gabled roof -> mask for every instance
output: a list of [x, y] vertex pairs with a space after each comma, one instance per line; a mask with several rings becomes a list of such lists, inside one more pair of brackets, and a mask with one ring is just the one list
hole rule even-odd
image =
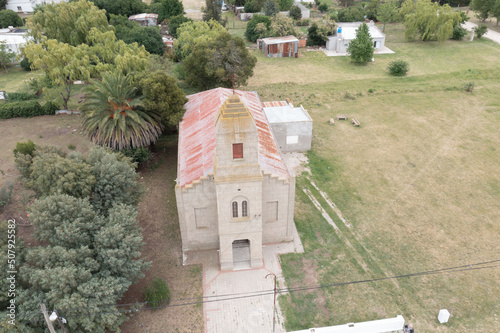
[[[216, 145], [215, 120], [218, 111], [226, 99], [233, 95], [233, 89], [218, 88], [187, 96], [188, 100], [184, 107], [186, 111], [179, 126], [179, 142], [177, 184], [183, 187], [213, 171], [213, 163]], [[289, 178], [289, 174], [269, 125], [258, 94], [254, 92], [235, 90], [234, 93], [238, 95], [250, 112], [255, 121], [258, 133], [259, 145], [258, 159], [262, 170], [282, 178]]]

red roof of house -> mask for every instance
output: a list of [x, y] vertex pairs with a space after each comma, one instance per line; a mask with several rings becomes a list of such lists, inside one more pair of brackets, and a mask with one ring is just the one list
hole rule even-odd
[[[232, 95], [233, 89], [218, 88], [187, 96], [188, 100], [184, 107], [186, 111], [180, 124], [179, 129], [178, 175], [177, 184], [183, 187], [213, 171], [213, 164], [216, 143], [215, 138], [215, 126], [216, 114], [226, 99]], [[260, 100], [258, 94], [254, 92], [234, 90], [251, 113], [257, 126], [259, 142], [259, 162], [263, 171], [276, 175], [283, 178], [288, 178], [289, 174], [269, 125]]]

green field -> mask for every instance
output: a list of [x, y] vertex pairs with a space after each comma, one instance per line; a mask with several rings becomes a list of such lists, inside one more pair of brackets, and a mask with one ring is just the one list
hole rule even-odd
[[[404, 42], [402, 25], [390, 25], [387, 30], [387, 46], [397, 53], [389, 55], [375, 55], [375, 61], [364, 66], [353, 65], [347, 57], [327, 57], [321, 52], [301, 51], [299, 59], [265, 58], [256, 52], [259, 62], [247, 89], [257, 91], [263, 101], [290, 98], [295, 105], [303, 104], [314, 120], [312, 149], [308, 154], [312, 175], [301, 175], [297, 178], [295, 219], [306, 253], [281, 256], [283, 272], [288, 287], [336, 283], [386, 277], [499, 259], [500, 209], [500, 131], [500, 76], [499, 45], [485, 39], [468, 42]], [[401, 314], [421, 332], [499, 332], [500, 292], [500, 272], [497, 268], [441, 275], [422, 276], [327, 288], [281, 296], [280, 305], [285, 314], [287, 331], [392, 317]], [[409, 76], [403, 78], [391, 77], [386, 70], [388, 63], [396, 59], [406, 59], [410, 64]], [[336, 232], [320, 214], [303, 190], [307, 189], [340, 228]], [[337, 206], [351, 227], [344, 225], [312, 183], [316, 184]], [[332, 127], [327, 120], [343, 113], [360, 120], [361, 126], [355, 129], [348, 121], [337, 121]], [[442, 307], [454, 311], [449, 324], [439, 325], [437, 315]], [[476, 85], [472, 93], [465, 92], [462, 85], [471, 81]]]

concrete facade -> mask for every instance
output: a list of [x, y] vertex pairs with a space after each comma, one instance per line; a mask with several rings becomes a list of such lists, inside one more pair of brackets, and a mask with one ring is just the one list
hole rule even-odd
[[286, 101], [281, 101], [277, 102], [264, 102], [264, 110], [271, 126], [274, 135], [279, 148], [283, 152], [293, 152], [306, 151], [311, 149], [312, 131], [313, 123], [312, 119], [302, 105], [299, 107], [295, 107], [290, 103]]
[[[338, 23], [338, 31], [336, 36], [329, 36], [326, 45], [326, 49], [329, 51], [335, 51], [339, 53], [346, 53], [349, 44], [352, 40], [356, 38], [356, 32], [358, 28], [363, 22], [354, 22], [352, 23]], [[385, 48], [385, 35], [377, 28], [373, 22], [369, 22], [368, 25], [370, 36], [371, 36], [375, 51], [376, 52]]]
[[[253, 268], [259, 268], [263, 266], [262, 244], [293, 240], [293, 214], [295, 190], [295, 180], [284, 167], [286, 174], [277, 175], [265, 170], [263, 163], [264, 155], [277, 147], [269, 127], [263, 126], [260, 119], [257, 121], [238, 95], [231, 95], [222, 104], [214, 116], [215, 120], [211, 123], [215, 129], [213, 167], [204, 175], [195, 179], [191, 182], [184, 181], [185, 175], [181, 174], [181, 162], [178, 169], [178, 183], [175, 188], [181, 233], [183, 253], [186, 255], [191, 251], [218, 249], [220, 266], [222, 271], [233, 270], [238, 263], [234, 254], [235, 249], [244, 255], [248, 252], [248, 258], [239, 258]], [[181, 121], [179, 137], [179, 160], [192, 161], [209, 152], [201, 150], [201, 155], [194, 149], [192, 154], [183, 150], [182, 145], [187, 129]], [[263, 129], [267, 129], [273, 142], [265, 142], [272, 147], [263, 147], [262, 134]], [[241, 246], [247, 247], [246, 252], [239, 250]], [[186, 115], [183, 122], [190, 121]]]

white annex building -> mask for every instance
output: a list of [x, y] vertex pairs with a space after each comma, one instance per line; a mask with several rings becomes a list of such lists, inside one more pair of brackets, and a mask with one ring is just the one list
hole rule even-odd
[[[338, 23], [337, 35], [333, 36], [329, 36], [326, 45], [326, 49], [329, 51], [334, 51], [338, 53], [346, 53], [350, 42], [356, 38], [357, 30], [362, 23], [363, 22], [355, 22], [351, 23]], [[377, 28], [373, 22], [367, 23], [369, 29], [369, 33], [372, 39], [373, 44], [375, 52], [382, 51], [385, 47], [385, 35]]]
[[179, 127], [178, 160], [176, 195], [182, 241], [183, 254], [187, 255], [190, 251], [205, 250], [219, 250], [220, 270], [230, 270], [247, 265], [246, 267], [258, 268], [263, 266], [262, 245], [268, 243], [275, 243], [293, 240], [293, 219], [295, 188], [295, 178], [284, 163], [282, 155], [257, 93], [222, 88], [218, 88], [188, 96], [188, 101], [185, 106], [186, 111]]
[[8, 0], [6, 5], [6, 9], [9, 9], [19, 13], [32, 13], [37, 5], [52, 4], [58, 3], [61, 2], [68, 2], [68, 0]]

